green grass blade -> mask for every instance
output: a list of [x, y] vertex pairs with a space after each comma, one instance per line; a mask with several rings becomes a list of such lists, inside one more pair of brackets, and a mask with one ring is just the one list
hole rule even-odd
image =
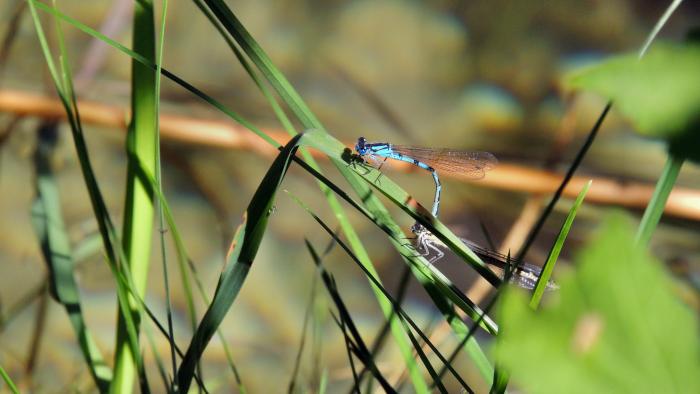
[[[153, 194], [152, 187], [137, 176], [138, 163], [154, 172], [156, 164], [156, 147], [158, 142], [156, 93], [157, 85], [157, 75], [154, 70], [132, 59], [132, 93], [131, 108], [132, 118], [128, 129], [126, 147], [128, 162], [122, 235], [123, 249], [130, 264], [129, 268], [136, 292], [141, 298], [145, 294], [150, 260], [154, 213]], [[155, 28], [153, 4], [151, 0], [143, 0], [134, 3], [133, 34], [133, 51], [155, 63]], [[113, 388], [113, 393], [127, 393], [133, 390], [133, 382], [137, 369], [128, 343], [124, 317], [120, 314], [118, 320]], [[140, 320], [139, 309], [132, 298], [129, 307], [138, 334]]]
[[[378, 278], [376, 273], [371, 272], [370, 270], [363, 266], [359, 259], [343, 241], [339, 239], [321, 219], [311, 211], [309, 207], [297, 198], [290, 194], [293, 199], [308, 213], [314, 218], [317, 222], [341, 247], [348, 255], [363, 271], [370, 281], [382, 294], [390, 304], [399, 321], [402, 325], [405, 332], [409, 334], [409, 338], [419, 355], [422, 349], [420, 349], [411, 333], [411, 328], [417, 332], [426, 343], [461, 384], [467, 389], [467, 385], [456, 372], [442, 355], [440, 351], [433, 345], [429, 339], [412, 320], [395, 299], [384, 288]], [[440, 380], [438, 376], [423, 356], [420, 357], [423, 361], [438, 385]], [[453, 317], [457, 320], [461, 321], [457, 315], [453, 313]], [[442, 301], [444, 298], [436, 298]]]
[[0, 376], [6, 384], [11, 392], [14, 394], [19, 394], [19, 390], [10, 377], [1, 365], [0, 366]]
[[[385, 392], [392, 393], [396, 392], [385, 378], [377, 366], [362, 338], [338, 290], [333, 277], [321, 264], [320, 259], [311, 245], [306, 240], [306, 245], [316, 265], [322, 280], [333, 302], [336, 306], [339, 316], [336, 321], [346, 339], [346, 343], [352, 343], [350, 349], [358, 358], [371, 372], [383, 388]], [[349, 354], [349, 360], [352, 364], [352, 359]]]
[[[544, 294], [559, 255], [578, 211], [583, 202], [592, 182], [589, 180], [578, 195], [566, 218], [554, 243], [551, 248], [547, 259], [543, 267], [532, 295], [529, 302], [529, 306], [534, 310], [537, 309]], [[492, 393], [504, 393], [509, 382], [510, 373], [498, 364], [494, 376], [494, 381], [490, 391]]]
[[[183, 285], [183, 291], [185, 295], [186, 303], [193, 331], [197, 329], [196, 313], [190, 280], [190, 272], [191, 272], [201, 298], [205, 304], [211, 304], [196, 270], [189, 257], [184, 242], [166, 198], [160, 189], [153, 175], [148, 173], [143, 167], [139, 167], [139, 176], [148, 180], [152, 187], [159, 204], [163, 211], [164, 218], [167, 224], [169, 232], [172, 237], [177, 255], [178, 266]], [[220, 331], [221, 330], [217, 330], [227, 361], [237, 383], [240, 392], [245, 393], [246, 391], [237, 368], [234, 363], [230, 347]], [[177, 352], [177, 346], [173, 342], [172, 346]]]
[[[222, 104], [163, 68], [163, 75], [180, 85], [243, 125], [272, 145], [277, 145], [271, 138]], [[116, 42], [73, 19], [61, 13], [53, 8], [37, 2], [36, 7], [65, 20], [87, 34], [97, 38], [143, 63], [155, 67], [153, 64]], [[469, 330], [454, 312], [449, 310], [452, 306], [437, 304], [446, 317], [457, 334], [463, 337], [468, 334]], [[467, 342], [469, 352], [476, 355], [476, 362], [485, 377], [490, 380], [492, 375], [490, 372], [491, 368], [476, 342], [471, 339]], [[349, 152], [342, 144], [330, 136], [325, 135], [332, 143], [343, 148], [332, 156], [336, 158], [336, 167], [347, 167], [347, 160], [343, 160]], [[340, 221], [354, 251], [362, 247], [356, 234], [347, 232], [352, 230], [349, 224], [345, 225]], [[458, 254], [468, 255], [461, 241], [453, 246]], [[442, 227], [438, 227], [443, 233], [452, 234], [443, 225]], [[391, 220], [388, 216], [386, 209], [380, 212], [387, 220]], [[457, 242], [458, 238], [454, 234], [448, 236]], [[329, 141], [320, 141], [319, 145], [323, 145]], [[311, 171], [312, 167], [305, 167], [306, 171]], [[403, 242], [398, 242], [394, 244], [402, 246]], [[33, 3], [37, 0], [27, 0]], [[315, 176], [321, 179], [316, 172]], [[408, 213], [412, 211], [407, 209]]]
[[[462, 242], [443, 225], [439, 221], [435, 221], [432, 225], [428, 223], [427, 210], [421, 209], [419, 213], [425, 217], [418, 217], [419, 211], [415, 208], [411, 208], [403, 204], [403, 201], [416, 202], [403, 190], [383, 174], [382, 181], [390, 182], [386, 192], [388, 196], [414, 218], [428, 227], [433, 227], [437, 232], [447, 238], [446, 244], [450, 247], [454, 247], [453, 251], [462, 257], [467, 256], [468, 261], [476, 261], [475, 265], [483, 265], [479, 258], [464, 246]], [[276, 142], [252, 124], [224, 106], [224, 105], [165, 69], [162, 69], [162, 74], [212, 105], [274, 146], [278, 146]], [[125, 47], [94, 30], [54, 9], [34, 0], [28, 0], [38, 8], [66, 21], [87, 34], [99, 39], [142, 63], [155, 68], [156, 65]], [[308, 139], [308, 144], [328, 154], [337, 166], [347, 167], [350, 161], [349, 157], [350, 151], [339, 141], [328, 134], [320, 133]], [[484, 273], [492, 283], [500, 283], [498, 277], [492, 273]], [[371, 172], [365, 175], [368, 181], [376, 179], [378, 172]], [[353, 168], [355, 175], [361, 175], [365, 170]], [[388, 211], [384, 209], [381, 215], [388, 215]], [[378, 189], [384, 192], [382, 185], [377, 185]], [[360, 193], [360, 195], [367, 195], [367, 193]]]
[[667, 160], [661, 175], [657, 182], [654, 192], [650, 201], [646, 208], [644, 213], [636, 235], [635, 240], [638, 244], [647, 245], [663, 214], [666, 202], [674, 185], [685, 159], [686, 158], [669, 153]]
[[64, 226], [60, 205], [60, 198], [57, 185], [50, 163], [50, 157], [55, 139], [56, 124], [45, 124], [39, 129], [41, 133], [35, 154], [36, 184], [36, 197], [32, 207], [32, 221], [35, 232], [40, 242], [45, 261], [48, 267], [50, 288], [52, 296], [65, 308], [91, 375], [98, 390], [103, 393], [108, 390], [112, 376], [112, 371], [105, 363], [100, 351], [93, 339], [83, 317], [79, 290], [73, 274], [74, 262], [67, 232]]
[[187, 392], [191, 383], [196, 364], [200, 358], [205, 348], [241, 289], [254, 260], [266, 229], [268, 220], [277, 190], [285, 175], [292, 158], [296, 151], [302, 135], [298, 135], [289, 142], [275, 160], [257, 189], [243, 217], [243, 222], [237, 231], [231, 246], [227, 265], [221, 275], [213, 298], [192, 339], [178, 370], [178, 387], [183, 392]]
[[[168, 4], [168, 0], [162, 0], [162, 7], [160, 31], [158, 37], [157, 56], [155, 75], [156, 79], [154, 88], [155, 104], [155, 130], [156, 134], [155, 155], [156, 183], [153, 187], [162, 195], [162, 176], [159, 121], [160, 117], [160, 100], [161, 76], [165, 38]], [[157, 207], [157, 211], [159, 227], [159, 236], [161, 260], [166, 303], [166, 309], [168, 328], [168, 336], [170, 349], [172, 376], [174, 377], [177, 372], [177, 364], [172, 313], [170, 284], [165, 239], [165, 222], [162, 204], [160, 202]], [[190, 292], [185, 295], [185, 297], [192, 300], [191, 288], [185, 287], [183, 283], [183, 288]], [[176, 391], [173, 378], [168, 386], [169, 390]], [[191, 321], [196, 321], [194, 314], [194, 309], [187, 309], [191, 316]], [[143, 163], [139, 162], [139, 169], [144, 170]], [[183, 278], [184, 283], [188, 278]]]
[[[63, 34], [57, 19], [56, 25], [61, 53], [61, 70], [57, 69], [55, 64], [45, 35], [35, 8], [48, 8], [55, 11], [54, 16], [60, 13], [54, 9], [34, 0], [28, 0], [29, 7], [42, 51], [49, 71], [57, 90], [58, 95], [66, 112], [79, 162], [103, 243], [108, 264], [116, 282], [117, 296], [121, 313], [125, 315], [129, 307], [127, 298], [129, 293], [129, 285], [117, 265], [119, 260], [126, 261], [122, 253], [117, 236], [93, 171], [83, 133], [75, 96], [73, 92], [67, 54], [63, 41]], [[137, 363], [141, 366], [141, 359], [138, 348], [135, 325], [129, 314], [125, 320], [131, 349], [137, 359]]]
[[[206, 3], [223, 26], [232, 36], [262, 73], [306, 129], [323, 129], [322, 125], [309, 109], [295, 90], [231, 11], [222, 1], [205, 0]], [[331, 208], [339, 219], [342, 228], [364, 265], [374, 270], [370, 258], [348, 220], [337, 200], [328, 194], [328, 190], [321, 185], [321, 189], [327, 196]], [[418, 392], [427, 392], [427, 386], [424, 380], [417, 370], [400, 325], [392, 322], [392, 332], [407, 363], [414, 386]], [[387, 318], [391, 317], [389, 305], [374, 289], [380, 304]], [[308, 155], [302, 150], [306, 160], [314, 167], [318, 168]], [[348, 174], [353, 177], [356, 175]]]
[[589, 180], [578, 195], [566, 218], [554, 243], [551, 248], [547, 259], [543, 267], [530, 301], [530, 307], [537, 309], [546, 289], [555, 265], [567, 236], [575, 218], [578, 210], [581, 206], [593, 180]]
[[[298, 347], [288, 385], [287, 392], [291, 394], [299, 390], [298, 381], [302, 358], [306, 345], [307, 331], [313, 317], [314, 309], [314, 305], [316, 301], [318, 286], [317, 281], [318, 275], [312, 275], [311, 289], [308, 301], [306, 305]], [[330, 250], [330, 248], [326, 249], [328, 251], [318, 258], [321, 259], [326, 256]], [[310, 247], [308, 240], [307, 243], [307, 247]]]

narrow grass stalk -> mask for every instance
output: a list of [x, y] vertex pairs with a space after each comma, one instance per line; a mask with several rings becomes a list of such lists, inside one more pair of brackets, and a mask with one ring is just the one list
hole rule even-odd
[[[162, 66], [168, 5], [168, 0], [162, 0], [162, 9], [160, 29], [158, 37], [157, 58], [155, 74], [155, 112], [156, 116], [155, 120], [156, 144], [155, 142], [156, 156], [155, 164], [156, 168], [156, 187], [159, 192], [159, 196], [163, 194], [162, 181], [159, 120], [160, 106], [161, 70]], [[161, 261], [166, 302], [166, 309], [168, 329], [168, 336], [170, 348], [172, 375], [174, 377], [177, 371], [177, 364], [172, 313], [170, 286], [168, 269], [167, 256], [165, 246], [165, 230], [166, 232], [163, 204], [159, 202], [157, 206], [159, 229], [159, 234]], [[167, 386], [170, 391], [178, 392], [174, 379]], [[159, 357], [155, 353], [154, 357]], [[187, 297], [191, 297], [190, 293]]]
[[[132, 117], [127, 136], [127, 150], [128, 162], [122, 238], [124, 252], [130, 264], [129, 268], [136, 292], [141, 298], [145, 294], [150, 258], [154, 211], [152, 186], [137, 176], [139, 164], [154, 174], [156, 163], [156, 147], [158, 142], [156, 93], [157, 75], [153, 69], [133, 60], [132, 65]], [[143, 0], [134, 3], [133, 36], [133, 51], [155, 63], [155, 28], [153, 4], [151, 0]], [[123, 317], [120, 313], [118, 320], [115, 360], [115, 373], [112, 389], [114, 393], [130, 393], [133, 389], [133, 382], [136, 371], [134, 356], [126, 343], [126, 330]], [[134, 299], [130, 297], [130, 311], [138, 333], [140, 320], [139, 310]]]
[[532, 295], [530, 302], [530, 307], [536, 310], [544, 294], [555, 265], [577, 213], [582, 204], [587, 193], [593, 181], [589, 180], [578, 195], [565, 220], [561, 227], [560, 231], [557, 238], [551, 248], [547, 259], [543, 267]]
[[19, 394], [19, 391], [17, 387], [14, 383], [13, 381], [1, 365], [0, 366], [0, 376], [13, 394]]
[[636, 244], [646, 245], [650, 242], [651, 237], [659, 222], [664, 210], [668, 198], [677, 178], [681, 168], [686, 158], [669, 153], [667, 160], [661, 175], [657, 182], [654, 192], [650, 201], [645, 210], [635, 238]]

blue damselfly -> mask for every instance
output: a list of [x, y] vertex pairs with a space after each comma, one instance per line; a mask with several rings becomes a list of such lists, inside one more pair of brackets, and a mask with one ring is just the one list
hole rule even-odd
[[364, 137], [359, 137], [355, 149], [361, 157], [370, 159], [381, 166], [377, 157], [388, 158], [407, 162], [431, 172], [436, 188], [432, 211], [434, 217], [438, 217], [441, 192], [442, 188], [437, 171], [444, 171], [458, 173], [471, 179], [482, 179], [486, 172], [496, 166], [497, 160], [494, 155], [488, 152], [460, 150], [444, 148], [424, 148], [386, 143], [368, 143]]

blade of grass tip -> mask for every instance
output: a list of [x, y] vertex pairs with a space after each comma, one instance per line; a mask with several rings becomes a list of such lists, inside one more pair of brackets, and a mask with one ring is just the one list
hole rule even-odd
[[[559, 199], [564, 189], [570, 180], [597, 134], [597, 132], [612, 106], [612, 102], [608, 102], [602, 112], [584, 144], [581, 148], [560, 186], [555, 193], [550, 202], [538, 220], [529, 233], [520, 251], [516, 256], [516, 261], [522, 261], [529, 248], [538, 234], [547, 218], [553, 209], [553, 207]], [[638, 58], [642, 58], [658, 34], [682, 1], [683, 0], [674, 0], [666, 9], [652, 29], [639, 50]]]
[[113, 372], [106, 364], [86, 324], [83, 316], [78, 286], [73, 275], [74, 263], [68, 235], [63, 223], [57, 184], [50, 163], [50, 156], [57, 141], [57, 122], [43, 124], [39, 129], [38, 141], [34, 157], [36, 182], [36, 197], [32, 207], [32, 220], [35, 232], [40, 241], [44, 259], [48, 267], [51, 295], [65, 308], [91, 375], [98, 390], [104, 392], [108, 391]]
[[[587, 193], [592, 183], [590, 179], [582, 189], [569, 212], [561, 228], [557, 238], [550, 251], [548, 258], [543, 267], [530, 300], [529, 305], [532, 309], [537, 309], [544, 294], [555, 265], [578, 210], [582, 204]], [[494, 382], [490, 392], [493, 393], [504, 393], [509, 382], [509, 372], [497, 364], [494, 374]]]
[[[306, 246], [310, 253], [328, 293], [336, 307], [338, 312], [338, 317], [333, 316], [337, 323], [346, 336], [349, 333], [346, 340], [353, 352], [363, 364], [369, 368], [384, 390], [388, 393], [395, 393], [395, 391], [388, 382], [376, 365], [370, 354], [368, 349], [355, 325], [350, 313], [337, 289], [336, 283], [332, 275], [326, 271], [312, 246], [306, 240]], [[353, 368], [353, 373], [356, 377], [356, 373]]]
[[[156, 148], [158, 144], [157, 120], [157, 75], [153, 69], [132, 59], [132, 77], [131, 118], [126, 139], [126, 150], [128, 159], [122, 235], [123, 249], [129, 262], [129, 268], [136, 291], [142, 298], [145, 293], [147, 284], [154, 219], [153, 192], [149, 184], [137, 176], [138, 163], [154, 174], [156, 167]], [[132, 44], [134, 52], [155, 63], [156, 49], [156, 37], [153, 4], [152, 0], [143, 0], [134, 3]], [[112, 389], [114, 393], [124, 393], [131, 392], [135, 374], [137, 370], [131, 350], [127, 343], [124, 317], [120, 314], [118, 318], [115, 357], [114, 355], [115, 373]], [[140, 317], [133, 299], [130, 299], [131, 312], [138, 334]]]
[[[301, 200], [287, 192], [299, 205], [311, 215], [314, 219], [339, 245], [365, 274], [368, 278], [383, 294], [397, 313], [396, 315], [404, 330], [408, 335], [414, 348], [421, 358], [426, 368], [436, 381], [437, 386], [442, 387], [439, 377], [432, 367], [412, 333], [411, 328], [418, 333], [425, 342], [442, 362], [447, 364], [449, 370], [466, 390], [470, 390], [468, 386], [451, 366], [445, 362], [447, 361], [438, 349], [434, 346], [430, 340], [401, 307], [398, 303], [381, 284], [378, 278], [363, 266], [358, 259], [344, 242], [338, 238], [336, 234], [316, 215]], [[323, 270], [323, 264], [320, 261], [316, 263]], [[375, 358], [371, 353], [370, 357]]]
[[189, 388], [196, 363], [199, 361], [206, 346], [236, 298], [244, 282], [251, 267], [267, 227], [268, 220], [277, 190], [284, 178], [293, 156], [303, 135], [297, 135], [288, 142], [272, 164], [255, 193], [244, 215], [243, 222], [237, 231], [231, 246], [227, 265], [221, 275], [213, 299], [192, 338], [186, 354], [181, 363], [178, 370], [178, 387], [183, 392], [187, 392]]
[[509, 373], [498, 365], [494, 371], [494, 375], [493, 384], [488, 392], [491, 394], [500, 394], [505, 393], [508, 385], [510, 376]]
[[10, 391], [14, 394], [19, 394], [19, 391], [17, 387], [14, 383], [13, 381], [1, 365], [0, 366], [0, 375]]
[[327, 390], [328, 380], [328, 369], [324, 368], [323, 372], [322, 372], [317, 393], [320, 394], [325, 394]]
[[552, 247], [538, 279], [529, 304], [532, 309], [537, 309], [544, 294], [555, 265], [577, 213], [582, 204], [587, 193], [593, 181], [589, 180], [584, 186], [578, 195], [566, 218]]
[[[120, 249], [113, 225], [105, 204], [93, 171], [83, 134], [77, 103], [72, 86], [67, 53], [64, 42], [60, 23], [57, 19], [55, 25], [57, 31], [61, 65], [60, 74], [56, 67], [42, 26], [35, 8], [50, 9], [56, 11], [53, 13], [56, 19], [60, 13], [53, 7], [49, 7], [34, 0], [28, 0], [33, 21], [44, 57], [58, 94], [66, 112], [68, 122], [70, 126], [76, 151], [95, 217], [97, 221], [105, 250], [108, 264], [117, 284], [117, 298], [122, 311], [126, 311], [128, 307], [127, 295], [128, 291], [126, 282], [122, 278], [117, 268], [117, 254], [115, 250]], [[129, 316], [126, 320], [129, 342], [139, 364], [141, 362], [133, 320]], [[148, 388], [142, 386], [142, 390], [146, 392]]]
[[662, 215], [668, 198], [677, 178], [681, 168], [686, 158], [669, 153], [662, 174], [658, 180], [651, 199], [645, 210], [634, 241], [638, 244], [646, 246], [649, 242], [654, 231], [658, 225]]
[[682, 2], [682, 0], [674, 0], [666, 9], [653, 28], [650, 32], [647, 38], [640, 49], [638, 57], [641, 59], [646, 53], [646, 52], [660, 31], [670, 18], [673, 13], [678, 7]]
[[544, 224], [562, 195], [564, 190], [569, 183], [587, 153], [612, 106], [612, 102], [608, 102], [602, 111], [577, 154], [558, 188], [550, 201], [540, 216], [535, 224], [530, 230], [520, 250], [516, 256], [514, 261], [522, 261], [544, 225]]

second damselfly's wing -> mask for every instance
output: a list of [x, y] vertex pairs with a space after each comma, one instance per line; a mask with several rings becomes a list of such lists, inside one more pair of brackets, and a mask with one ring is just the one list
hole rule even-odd
[[[460, 238], [466, 245], [486, 263], [496, 267], [505, 272], [510, 270], [510, 282], [529, 290], [534, 289], [542, 270], [539, 266], [523, 262], [519, 262], [506, 255], [484, 248], [469, 240]], [[546, 290], [555, 290], [559, 288], [557, 284], [550, 280], [546, 285]]]
[[426, 148], [403, 145], [395, 145], [391, 144], [391, 149], [395, 152], [417, 160], [426, 164], [438, 171], [443, 171], [459, 173], [472, 179], [480, 179], [484, 177], [486, 171], [491, 170], [497, 165], [498, 161], [494, 155], [488, 152], [463, 150], [444, 148]]

